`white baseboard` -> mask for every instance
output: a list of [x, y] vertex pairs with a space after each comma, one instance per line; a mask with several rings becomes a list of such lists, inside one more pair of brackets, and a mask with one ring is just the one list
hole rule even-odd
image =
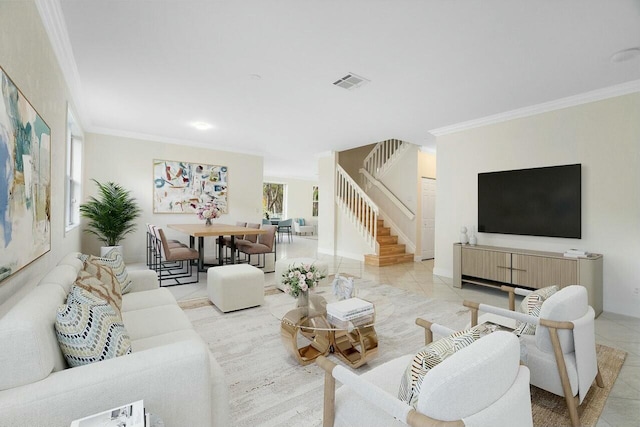
[[359, 261], [364, 262], [364, 255], [362, 254], [346, 252], [344, 251], [338, 250], [336, 253], [337, 256], [343, 257]]
[[318, 246], [317, 251], [319, 253], [330, 255], [334, 255], [334, 251], [333, 248], [326, 248]]
[[450, 278], [453, 278], [453, 271], [448, 269], [434, 267], [433, 274], [438, 276]]

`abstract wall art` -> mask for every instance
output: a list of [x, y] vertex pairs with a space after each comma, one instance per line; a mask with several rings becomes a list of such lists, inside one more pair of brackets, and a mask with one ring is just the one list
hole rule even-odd
[[154, 200], [153, 213], [189, 213], [194, 214], [198, 205], [210, 202], [214, 203], [222, 213], [228, 213], [228, 194], [227, 175], [228, 171], [226, 166], [212, 165], [177, 161], [159, 160], [153, 160]]
[[49, 127], [4, 71], [0, 67], [1, 89], [2, 99], [0, 103], [0, 282], [49, 251], [51, 246], [50, 216], [51, 190], [50, 137], [51, 132]]

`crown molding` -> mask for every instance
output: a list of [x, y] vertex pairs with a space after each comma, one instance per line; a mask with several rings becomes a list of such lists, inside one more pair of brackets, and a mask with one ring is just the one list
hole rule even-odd
[[49, 39], [71, 96], [71, 102], [74, 106], [73, 111], [82, 128], [86, 129], [92, 125], [88, 118], [82, 98], [81, 82], [76, 62], [73, 53], [66, 25], [59, 0], [34, 0], [44, 27]]
[[640, 92], [640, 80], [634, 80], [628, 82], [556, 100], [488, 116], [456, 124], [435, 129], [429, 131], [432, 135], [439, 136], [445, 135], [470, 129], [511, 120], [535, 115], [556, 110], [570, 107], [615, 97], [637, 92]]

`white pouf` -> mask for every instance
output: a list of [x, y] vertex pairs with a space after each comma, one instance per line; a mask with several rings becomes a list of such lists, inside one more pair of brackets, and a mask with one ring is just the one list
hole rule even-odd
[[[275, 266], [276, 287], [284, 292], [285, 287], [282, 281], [282, 274], [294, 264], [297, 266], [301, 264], [312, 264], [316, 266], [320, 272], [326, 276], [328, 276], [328, 262], [312, 258], [289, 258], [276, 261]], [[328, 277], [320, 281], [320, 287], [328, 282]]]
[[207, 271], [207, 290], [210, 301], [223, 312], [227, 312], [262, 305], [264, 302], [264, 274], [262, 270], [247, 264], [237, 264], [215, 267], [210, 267]]

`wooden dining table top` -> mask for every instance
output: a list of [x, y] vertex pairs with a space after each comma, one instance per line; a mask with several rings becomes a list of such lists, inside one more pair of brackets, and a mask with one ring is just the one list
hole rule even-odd
[[268, 230], [243, 227], [234, 225], [215, 223], [211, 225], [199, 224], [195, 224], [169, 224], [167, 227], [194, 237], [220, 236], [239, 235], [253, 235], [266, 234]]

